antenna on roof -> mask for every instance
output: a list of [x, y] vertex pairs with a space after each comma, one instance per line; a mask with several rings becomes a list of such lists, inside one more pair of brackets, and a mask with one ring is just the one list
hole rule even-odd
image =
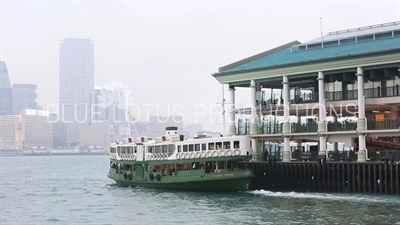
[[322, 39], [323, 39], [322, 30], [322, 17], [320, 17], [320, 34]]

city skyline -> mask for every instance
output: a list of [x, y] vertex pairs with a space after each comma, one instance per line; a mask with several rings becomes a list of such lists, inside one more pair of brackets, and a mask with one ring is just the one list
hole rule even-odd
[[[2, 20], [2, 51], [1, 60], [7, 61], [13, 75], [13, 83], [34, 83], [38, 85], [38, 104], [43, 106], [59, 104], [58, 77], [58, 41], [67, 37], [83, 37], [95, 40], [95, 85], [110, 85], [113, 79], [128, 85], [133, 91], [133, 99], [137, 105], [152, 103], [157, 105], [168, 104], [181, 104], [185, 106], [184, 114], [188, 123], [195, 123], [195, 104], [211, 105], [220, 102], [221, 85], [210, 75], [218, 70], [220, 66], [295, 40], [302, 42], [314, 39], [321, 35], [320, 17], [323, 19], [322, 33], [354, 27], [358, 27], [398, 20], [398, 4], [393, 2], [368, 2], [362, 4], [358, 2], [344, 2], [328, 4], [312, 3], [314, 9], [304, 16], [304, 3], [291, 3], [289, 8], [283, 3], [238, 3], [226, 4], [218, 2], [212, 3], [176, 3], [172, 2], [156, 4], [139, 2], [109, 3], [74, 2], [68, 3], [54, 2], [36, 2], [32, 3], [4, 2]], [[246, 103], [251, 91], [247, 88], [237, 88], [236, 103]], [[167, 115], [168, 107], [160, 107], [159, 114]], [[282, 6], [291, 17], [281, 17]], [[387, 12], [373, 17], [369, 16], [378, 10]], [[205, 129], [211, 129], [215, 124], [207, 122]], [[200, 115], [197, 121], [204, 120], [208, 115]], [[337, 17], [336, 11], [342, 11], [341, 18]], [[152, 110], [151, 114], [156, 114], [156, 109]], [[280, 18], [279, 22], [272, 18]], [[113, 17], [112, 23], [108, 17]], [[223, 126], [217, 125], [218, 130]]]

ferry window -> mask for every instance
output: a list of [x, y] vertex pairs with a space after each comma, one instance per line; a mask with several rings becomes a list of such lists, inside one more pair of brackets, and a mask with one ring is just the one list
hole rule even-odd
[[211, 150], [214, 150], [214, 143], [209, 143], [209, 148], [207, 149]]
[[195, 144], [195, 151], [200, 151], [200, 144]]
[[224, 145], [223, 146], [224, 148], [222, 149], [230, 149], [230, 142], [225, 142], [223, 143]]
[[189, 147], [189, 151], [194, 151], [193, 144], [190, 144]]
[[202, 145], [202, 150], [205, 151], [206, 149], [206, 144], [204, 142]]
[[156, 146], [154, 147], [155, 149], [155, 153], [161, 153], [161, 146]]
[[234, 141], [234, 148], [240, 148], [239, 141]]
[[153, 148], [151, 147], [149, 147], [148, 150], [149, 153], [154, 153], [153, 150]]
[[175, 145], [169, 145], [168, 150], [169, 153], [173, 153], [175, 149]]
[[135, 146], [134, 149], [134, 153], [137, 153], [137, 146]]
[[167, 145], [160, 146], [162, 147], [162, 153], [167, 153], [168, 149], [167, 151]]
[[187, 152], [188, 150], [188, 149], [187, 145], [183, 145], [183, 152]]
[[178, 148], [178, 152], [181, 152], [181, 146], [179, 144]]
[[218, 150], [222, 149], [222, 142], [217, 142], [216, 145], [216, 149]]

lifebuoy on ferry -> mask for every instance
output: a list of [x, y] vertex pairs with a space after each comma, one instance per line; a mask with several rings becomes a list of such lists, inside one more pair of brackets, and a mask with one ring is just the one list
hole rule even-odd
[[206, 156], [206, 152], [201, 152], [201, 157], [205, 157]]
[[227, 156], [232, 156], [233, 154], [232, 150], [227, 150]]
[[218, 151], [214, 151], [213, 156], [214, 157], [218, 157], [219, 156], [219, 152]]
[[201, 153], [200, 152], [196, 152], [195, 156], [196, 158], [200, 158], [201, 157]]
[[210, 151], [208, 153], [207, 151], [206, 157], [211, 157], [212, 155]]
[[194, 153], [191, 153], [190, 156], [191, 159], [195, 158], [194, 157]]
[[177, 160], [178, 159], [182, 158], [181, 157], [181, 156], [178, 152], [176, 155]]
[[237, 148], [234, 152], [235, 156], [241, 155], [240, 154], [240, 150], [238, 149]]
[[225, 156], [226, 155], [226, 151], [222, 150], [221, 150], [220, 154], [221, 156]]

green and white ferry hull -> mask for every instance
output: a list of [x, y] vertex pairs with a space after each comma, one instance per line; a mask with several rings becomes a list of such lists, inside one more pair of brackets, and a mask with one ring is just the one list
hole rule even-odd
[[188, 140], [184, 140], [182, 136], [175, 139], [171, 132], [177, 132], [174, 126], [167, 128], [167, 136], [163, 137], [161, 141], [147, 141], [142, 139], [135, 142], [129, 141], [129, 142], [111, 146], [110, 159], [110, 167], [108, 177], [114, 180], [121, 186], [144, 187], [166, 189], [194, 191], [244, 191], [249, 190], [251, 182], [254, 176], [252, 171], [243, 167], [251, 157], [250, 144], [250, 137], [246, 136], [228, 137], [208, 138]]

